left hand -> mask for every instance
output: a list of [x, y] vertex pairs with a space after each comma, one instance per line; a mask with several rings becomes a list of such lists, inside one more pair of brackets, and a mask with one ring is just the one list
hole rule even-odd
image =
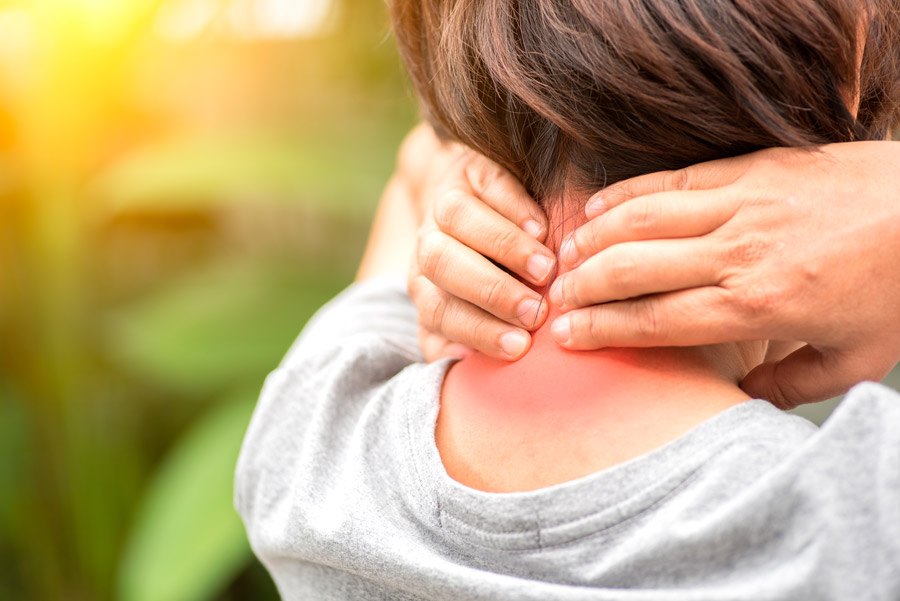
[[526, 353], [532, 340], [528, 331], [539, 327], [546, 319], [548, 307], [539, 294], [499, 266], [535, 285], [545, 284], [551, 276], [556, 260], [554, 254], [541, 243], [547, 233], [547, 222], [543, 211], [509, 172], [481, 155], [456, 144], [445, 144], [434, 152], [421, 183], [415, 192], [423, 211], [416, 252], [408, 277], [409, 294], [419, 313], [419, 343], [428, 361], [447, 356], [465, 356], [475, 349], [500, 360], [516, 360]]

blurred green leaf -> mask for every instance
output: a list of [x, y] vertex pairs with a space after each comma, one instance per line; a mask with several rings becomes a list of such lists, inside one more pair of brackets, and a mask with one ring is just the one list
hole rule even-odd
[[107, 201], [106, 206], [113, 214], [133, 210], [164, 213], [173, 211], [202, 209], [241, 199], [270, 198], [306, 203], [341, 216], [369, 215], [366, 211], [360, 211], [360, 204], [376, 205], [378, 193], [393, 167], [394, 155], [382, 149], [400, 143], [396, 133], [404, 131], [397, 125], [374, 127], [361, 119], [357, 126], [318, 132], [307, 130], [294, 135], [232, 132], [207, 137], [195, 136], [148, 145], [110, 166], [91, 186], [91, 193]]
[[163, 462], [146, 491], [123, 554], [119, 575], [119, 593], [121, 601], [204, 601], [219, 593], [235, 576], [252, 556], [243, 527], [232, 505], [233, 474], [242, 438], [254, 406], [255, 393], [239, 395], [216, 406], [182, 437]]
[[277, 364], [312, 313], [343, 285], [350, 275], [339, 273], [310, 273], [301, 269], [278, 269], [269, 264], [225, 262], [206, 271], [179, 281], [121, 311], [111, 320], [109, 356], [169, 388], [194, 396], [215, 392], [226, 386], [261, 381]]
[[[16, 525], [13, 519], [17, 499], [20, 495], [23, 481], [30, 466], [22, 459], [28, 457], [29, 440], [31, 435], [29, 422], [22, 402], [7, 387], [0, 383], [0, 540], [9, 540], [9, 533], [4, 532], [4, 528], [11, 528]], [[2, 542], [0, 542], [0, 549], [4, 548]]]

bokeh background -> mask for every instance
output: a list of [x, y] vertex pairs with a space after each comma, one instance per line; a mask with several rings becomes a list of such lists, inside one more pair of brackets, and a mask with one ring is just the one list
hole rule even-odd
[[311, 313], [352, 279], [378, 196], [390, 173], [399, 142], [416, 120], [414, 104], [402, 77], [382, 0], [0, 0], [0, 600], [146, 601], [265, 600], [278, 598], [266, 573], [252, 557], [240, 523], [232, 509], [232, 474], [241, 439], [260, 387]]
[[[315, 309], [350, 281], [363, 248], [368, 223], [403, 136], [416, 122], [415, 107], [403, 78], [382, 0], [0, 0], [0, 600], [143, 601], [269, 600], [278, 598], [267, 574], [253, 558], [232, 505], [232, 474], [241, 439], [262, 381]], [[803, 410], [821, 421], [832, 404]]]

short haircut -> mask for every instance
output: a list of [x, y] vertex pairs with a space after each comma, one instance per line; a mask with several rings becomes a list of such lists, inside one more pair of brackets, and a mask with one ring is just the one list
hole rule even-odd
[[[900, 0], [388, 0], [400, 51], [427, 119], [441, 135], [458, 140], [510, 169], [539, 201], [574, 190], [589, 192], [628, 177], [777, 146], [812, 146], [826, 143], [883, 138], [897, 119], [900, 96]], [[847, 103], [859, 97], [859, 113], [854, 117]]]

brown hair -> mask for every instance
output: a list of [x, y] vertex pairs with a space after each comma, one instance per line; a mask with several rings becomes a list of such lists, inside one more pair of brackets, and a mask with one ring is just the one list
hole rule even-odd
[[[401, 54], [422, 102], [425, 115], [439, 133], [457, 139], [510, 169], [539, 200], [560, 195], [573, 187], [586, 193], [628, 177], [776, 146], [810, 146], [824, 143], [883, 138], [897, 117], [900, 90], [900, 0], [388, 0]], [[857, 117], [847, 108], [850, 99], [860, 98]]]

